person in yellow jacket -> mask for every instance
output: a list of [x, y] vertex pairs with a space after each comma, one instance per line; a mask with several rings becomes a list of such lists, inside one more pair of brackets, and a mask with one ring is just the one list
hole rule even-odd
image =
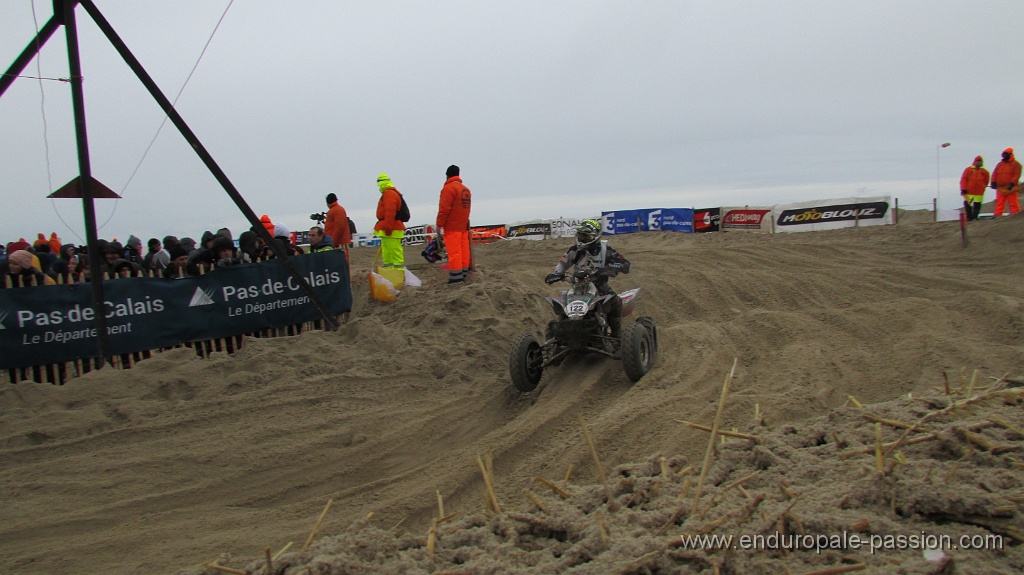
[[1009, 203], [1009, 214], [1015, 214], [1021, 211], [1018, 197], [1019, 191], [1019, 183], [1022, 165], [1015, 159], [1013, 148], [1008, 148], [1002, 152], [1002, 158], [992, 173], [991, 186], [997, 192], [994, 210], [996, 216], [1002, 216], [1004, 209]]
[[964, 214], [969, 221], [978, 219], [984, 198], [985, 189], [988, 185], [990, 176], [988, 171], [983, 166], [983, 158], [979, 155], [974, 160], [971, 166], [967, 167], [962, 174], [960, 186], [964, 204]]
[[381, 237], [381, 249], [384, 267], [404, 268], [404, 251], [402, 243], [405, 233], [405, 226], [398, 216], [402, 203], [402, 198], [387, 173], [381, 173], [376, 180], [381, 195], [377, 205], [376, 212], [377, 222], [374, 228], [374, 235]]

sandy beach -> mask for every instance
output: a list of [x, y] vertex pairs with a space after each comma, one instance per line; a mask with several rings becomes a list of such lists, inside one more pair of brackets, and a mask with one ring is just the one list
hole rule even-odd
[[[24, 574], [265, 572], [269, 548], [275, 573], [706, 573], [806, 573], [862, 565], [865, 573], [1018, 573], [1024, 570], [1024, 415], [1020, 407], [1024, 382], [1024, 217], [971, 222], [966, 249], [956, 222], [935, 223], [911, 212], [899, 225], [790, 234], [649, 232], [606, 239], [632, 262], [632, 273], [611, 280], [616, 290], [643, 287], [635, 315], [652, 316], [658, 325], [659, 355], [651, 372], [632, 385], [616, 361], [591, 357], [570, 360], [546, 372], [536, 391], [522, 395], [510, 385], [508, 347], [521, 333], [541, 334], [552, 312], [543, 299], [558, 290], [542, 281], [572, 240], [512, 241], [476, 246], [477, 270], [466, 285], [445, 286], [446, 272], [423, 261], [416, 246], [406, 248], [407, 262], [424, 283], [387, 304], [370, 300], [366, 278], [376, 250], [361, 247], [350, 254], [355, 304], [350, 321], [335, 332], [308, 332], [291, 338], [247, 339], [240, 352], [201, 359], [185, 348], [162, 353], [130, 370], [101, 369], [61, 386], [28, 383], [0, 386], [0, 572]], [[1002, 549], [957, 549], [926, 557], [920, 549], [722, 550], [688, 548], [682, 534], [751, 535], [773, 533], [876, 537], [916, 534], [1001, 537]], [[737, 364], [719, 428], [746, 435], [719, 442], [695, 503], [709, 434], [682, 421], [711, 426], [733, 361]], [[477, 458], [493, 461], [493, 488], [502, 512], [488, 510], [488, 493]], [[582, 419], [602, 464], [599, 471], [584, 436]], [[302, 550], [329, 499], [331, 503], [308, 548]], [[878, 462], [875, 445], [899, 444]]]

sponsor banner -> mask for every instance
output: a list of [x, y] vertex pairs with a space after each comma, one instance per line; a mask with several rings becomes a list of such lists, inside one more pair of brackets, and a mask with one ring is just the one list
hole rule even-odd
[[[185, 342], [220, 338], [320, 319], [320, 314], [300, 286], [279, 261], [273, 260], [260, 264], [244, 264], [214, 270], [202, 276], [171, 280], [147, 278], [104, 280], [104, 314], [110, 352], [115, 355], [173, 346]], [[96, 329], [90, 283], [5, 289], [0, 290], [0, 368], [5, 369], [62, 362], [97, 356]], [[301, 274], [335, 315], [351, 309], [352, 299], [348, 267], [343, 250], [332, 250], [290, 258]]]
[[615, 235], [645, 231], [674, 231], [691, 232], [693, 224], [693, 210], [679, 208], [675, 209], [660, 208], [654, 209], [621, 210], [612, 212], [603, 212], [601, 217], [604, 235]]
[[697, 233], [716, 232], [720, 230], [721, 208], [711, 208], [695, 209], [693, 215], [693, 232]]
[[380, 238], [371, 233], [369, 234], [360, 233], [352, 235], [353, 244], [358, 247], [373, 247], [380, 246]]
[[[551, 235], [554, 237], [574, 237], [576, 232], [576, 228], [587, 218], [571, 219], [560, 218], [560, 219], [550, 221], [551, 229]], [[600, 218], [592, 218], [596, 219], [600, 220]]]
[[687, 233], [692, 233], [694, 230], [694, 210], [689, 208], [660, 209], [661, 215], [660, 227], [651, 229], [660, 229], [664, 231], [673, 231]]
[[552, 227], [551, 223], [538, 221], [526, 223], [508, 224], [506, 231], [506, 237], [510, 239], [532, 239], [537, 240], [544, 239], [552, 235]]
[[772, 208], [768, 206], [737, 206], [735, 207], [724, 207], [720, 208], [722, 216], [720, 222], [720, 229], [725, 230], [740, 230], [772, 232]]
[[650, 229], [650, 219], [653, 212], [658, 212], [654, 215], [658, 220], [657, 227], [660, 229], [660, 210], [619, 210], [611, 212], [602, 212], [601, 219], [603, 227], [603, 233], [606, 235], [617, 235], [640, 232]]
[[476, 243], [488, 243], [504, 239], [506, 232], [505, 225], [478, 226], [472, 226], [470, 229], [471, 242]]
[[403, 245], [416, 245], [428, 243], [427, 242], [434, 237], [434, 225], [425, 224], [406, 228], [404, 236], [402, 240]]
[[776, 232], [807, 231], [891, 224], [893, 217], [890, 208], [891, 198], [887, 196], [866, 198], [838, 198], [788, 204], [774, 205], [773, 210]]

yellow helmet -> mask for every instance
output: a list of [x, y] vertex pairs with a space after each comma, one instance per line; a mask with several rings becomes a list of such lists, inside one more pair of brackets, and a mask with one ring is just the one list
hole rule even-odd
[[581, 247], [587, 247], [599, 241], [601, 234], [601, 226], [599, 222], [593, 219], [583, 220], [576, 230], [577, 245]]

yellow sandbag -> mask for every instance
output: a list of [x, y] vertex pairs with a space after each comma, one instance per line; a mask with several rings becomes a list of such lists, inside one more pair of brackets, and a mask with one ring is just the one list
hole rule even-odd
[[383, 267], [378, 265], [373, 269], [376, 273], [389, 281], [395, 290], [400, 290], [404, 287], [405, 277], [405, 272], [404, 268]]
[[371, 298], [385, 302], [395, 301], [399, 292], [394, 288], [393, 284], [384, 277], [374, 272], [369, 272], [369, 278]]
[[405, 277], [405, 272], [404, 268], [385, 267], [381, 258], [383, 249], [379, 247], [373, 263], [373, 271], [389, 281], [392, 287], [396, 290], [400, 290], [404, 287]]

